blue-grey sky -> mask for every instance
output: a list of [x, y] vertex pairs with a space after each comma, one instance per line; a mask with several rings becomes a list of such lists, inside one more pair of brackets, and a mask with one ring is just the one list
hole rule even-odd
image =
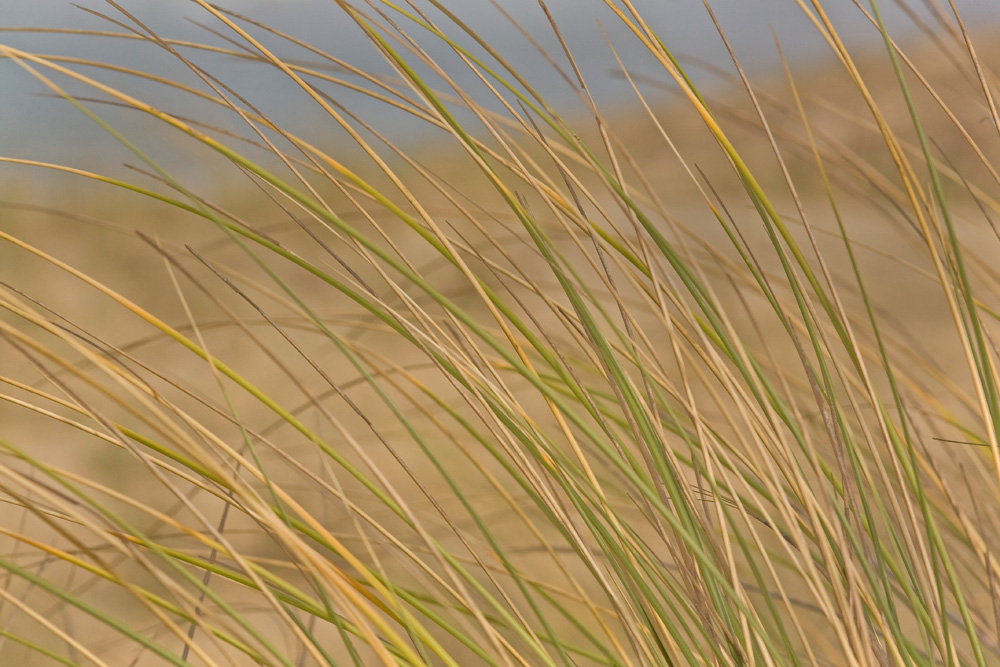
[[[55, 159], [64, 148], [87, 146], [86, 136], [97, 136], [90, 122], [63, 102], [34, 95], [45, 88], [11, 61], [0, 60], [0, 154]], [[772, 28], [795, 65], [801, 68], [824, 56], [828, 50], [792, 0], [712, 0], [711, 5], [743, 64], [758, 74], [779, 64], [771, 32]], [[642, 58], [638, 49], [629, 48], [635, 41], [600, 0], [545, 0], [600, 101], [612, 105], [618, 93], [628, 93], [614, 73], [615, 63], [601, 31], [605, 29], [633, 72], [656, 74], [656, 67]], [[328, 52], [367, 69], [380, 68], [379, 54], [357, 34], [333, 0], [218, 0], [222, 4], [310, 42]], [[555, 100], [570, 102], [572, 93], [489, 0], [440, 0], [499, 49], [511, 63]], [[729, 59], [701, 0], [633, 0], [671, 50], [725, 66]], [[188, 72], [171, 68], [168, 57], [150, 45], [131, 45], [100, 38], [0, 32], [0, 42], [39, 52], [69, 54], [149, 69], [195, 82]], [[194, 19], [225, 31], [215, 20], [189, 0], [117, 0], [161, 35], [221, 44], [225, 43], [188, 20]], [[0, 26], [37, 26], [120, 30], [72, 6], [69, 0], [0, 0]], [[205, 61], [213, 71], [269, 111], [289, 113], [287, 101], [295, 94], [273, 71], [217, 60]], [[536, 0], [498, 0], [498, 4], [512, 15], [566, 66]], [[876, 41], [878, 37], [851, 0], [824, 0], [824, 7], [848, 39]], [[1000, 18], [1000, 3], [995, 0], [959, 0], [957, 4], [974, 24]], [[880, 0], [889, 26], [901, 36], [915, 31], [911, 23], [897, 10], [895, 0]], [[168, 107], [176, 99], [138, 85], [133, 79], [113, 78], [114, 82]], [[115, 10], [100, 0], [75, 0], [77, 4], [114, 15]], [[380, 110], [347, 97], [343, 99], [377, 120]], [[939, 0], [909, 0], [922, 17], [929, 16], [924, 3]], [[306, 100], [294, 109], [308, 116]], [[429, 7], [427, 0], [418, 0], [418, 6]]]

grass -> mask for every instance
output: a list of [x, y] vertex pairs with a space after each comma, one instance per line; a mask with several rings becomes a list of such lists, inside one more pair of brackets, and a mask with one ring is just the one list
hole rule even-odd
[[[110, 43], [145, 40], [182, 73], [154, 80], [128, 66], [32, 53], [0, 44], [4, 65], [26, 70], [132, 154], [128, 176], [4, 156], [26, 183], [42, 169], [58, 176], [31, 183], [32, 197], [6, 197], [0, 235], [1, 493], [0, 655], [4, 664], [409, 665], [987, 665], [999, 663], [1000, 391], [997, 372], [997, 144], [996, 77], [958, 16], [942, 12], [935, 45], [896, 43], [881, 23], [878, 4], [865, 7], [884, 45], [877, 57], [845, 48], [818, 1], [797, 3], [836, 58], [825, 74], [755, 85], [736, 68], [709, 97], [696, 75], [628, 2], [607, 2], [600, 20], [625, 24], [657, 68], [634, 73], [609, 43], [607, 62], [633, 85], [632, 112], [603, 113], [567, 47], [549, 55], [581, 94], [574, 112], [559, 112], [495, 46], [443, 10], [432, 17], [404, 5], [336, 3], [385, 57], [394, 77], [368, 75], [296, 39], [196, 0], [214, 46], [175, 42], [109, 1]], [[296, 86], [285, 106], [312, 104], [353, 148], [313, 139], [211, 76], [212, 57], [237, 57]], [[338, 103], [345, 86], [393, 107], [434, 140], [422, 150]], [[147, 77], [181, 113], [165, 110], [124, 92], [131, 77]], [[659, 89], [680, 100], [665, 110]]]

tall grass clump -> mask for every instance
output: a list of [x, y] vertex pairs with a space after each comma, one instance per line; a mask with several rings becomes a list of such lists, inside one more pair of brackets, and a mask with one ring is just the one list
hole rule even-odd
[[[607, 0], [595, 17], [621, 37], [581, 47], [553, 21], [548, 62], [577, 93], [577, 104], [548, 102], [534, 72], [514, 69], [506, 52], [436, 0], [422, 4], [336, 1], [339, 21], [353, 21], [385, 63], [378, 73], [358, 69], [331, 44], [309, 44], [245, 16], [193, 0], [206, 43], [171, 39], [132, 6], [88, 10], [106, 29], [31, 32], [36, 50], [0, 44], [3, 66], [34, 77], [50, 96], [90, 117], [108, 153], [126, 149], [128, 168], [5, 154], [0, 251], [0, 490], [1, 496], [0, 663], [89, 665], [998, 665], [1000, 653], [1000, 380], [997, 375], [999, 119], [988, 40], [940, 5], [925, 39], [895, 40], [874, 1], [863, 6], [874, 43], [848, 49], [819, 0], [787, 2], [834, 57], [831, 64], [754, 81], [738, 66], [715, 74], [681, 57], [628, 0]], [[85, 38], [157, 51], [170, 76], [50, 52], [63, 40]], [[231, 86], [213, 68], [234, 61], [284, 85], [281, 100], [254, 98], [254, 86]], [[611, 69], [633, 95], [607, 104], [588, 85]], [[607, 69], [597, 74], [576, 67], [576, 48], [604, 48]], [[48, 142], [75, 143], [53, 126]]]

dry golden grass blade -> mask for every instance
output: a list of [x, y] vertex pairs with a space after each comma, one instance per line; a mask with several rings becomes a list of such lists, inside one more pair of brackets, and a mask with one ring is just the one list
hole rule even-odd
[[[1000, 291], [991, 216], [999, 210], [993, 51], [968, 22], [934, 13], [934, 51], [884, 31], [878, 5], [857, 9], [882, 53], [849, 46], [828, 13], [833, 3], [801, 0], [783, 10], [803, 14], [802, 35], [827, 46], [835, 62], [804, 73], [784, 59], [784, 76], [758, 79], [731, 49], [732, 72], [695, 72], [664, 37], [665, 27], [631, 1], [594, 3], [614, 65], [635, 100], [604, 103], [571, 26], [539, 2], [548, 42], [518, 25], [524, 44], [552, 68], [579, 103], [563, 110], [536, 71], [520, 71], [491, 29], [476, 30], [463, 8], [427, 3], [337, 2], [329, 10], [368, 39], [392, 77], [369, 74], [334, 45], [313, 43], [202, 0], [190, 4], [209, 45], [163, 35], [138, 3], [86, 10], [122, 32], [56, 30], [37, 33], [52, 49], [0, 46], [0, 66], [22, 70], [83, 113], [140, 161], [126, 180], [97, 169], [0, 154], [4, 170], [33, 175], [33, 202], [3, 202], [0, 222], [0, 663], [325, 665], [981, 665], [998, 661], [1000, 460], [994, 423], [1000, 419], [995, 340]], [[128, 45], [144, 42], [193, 78], [188, 82], [55, 51], [56, 41], [80, 36]], [[281, 85], [287, 98], [262, 101], [263, 85], [239, 87], [216, 75], [211, 58], [233, 59]], [[393, 114], [396, 122], [352, 107], [359, 94]], [[723, 48], [730, 48], [719, 4], [708, 8]], [[100, 117], [135, 116], [138, 139]], [[173, 166], [203, 156], [210, 179]], [[916, 6], [905, 9], [923, 31], [933, 30]], [[303, 127], [294, 115], [305, 107], [315, 126]]]

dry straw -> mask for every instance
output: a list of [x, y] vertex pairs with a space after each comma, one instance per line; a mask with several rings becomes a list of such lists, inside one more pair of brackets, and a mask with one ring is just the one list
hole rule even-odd
[[[129, 67], [0, 46], [3, 67], [22, 68], [132, 154], [128, 176], [4, 155], [5, 169], [38, 196], [8, 192], [0, 225], [0, 489], [4, 502], [0, 556], [0, 660], [3, 664], [192, 665], [994, 665], [999, 664], [1000, 386], [997, 376], [998, 120], [991, 60], [951, 7], [938, 7], [927, 40], [899, 43], [885, 30], [876, 2], [859, 8], [883, 43], [848, 51], [818, 0], [788, 2], [835, 57], [826, 69], [754, 83], [737, 66], [707, 93], [704, 71], [678, 57], [628, 0], [607, 0], [594, 17], [626, 28], [644, 63], [635, 73], [615, 42], [600, 46], [635, 96], [606, 114], [575, 65], [573, 36], [561, 34], [549, 61], [580, 94], [572, 113], [558, 111], [503, 52], [438, 3], [337, 2], [340, 20], [355, 22], [391, 69], [377, 77], [252, 19], [194, 0], [210, 45], [176, 41], [109, 0], [106, 31], [41, 31], [35, 43], [54, 45], [78, 32], [114, 45], [142, 43], [179, 67], [167, 78]], [[278, 107], [212, 75], [218, 60], [240, 59], [290, 91]], [[352, 113], [358, 93], [408, 119], [400, 136], [397, 116]], [[304, 104], [323, 112], [319, 128], [294, 126]], [[168, 166], [158, 157], [173, 146], [185, 148]], [[157, 107], [126, 91], [156, 91]]]

